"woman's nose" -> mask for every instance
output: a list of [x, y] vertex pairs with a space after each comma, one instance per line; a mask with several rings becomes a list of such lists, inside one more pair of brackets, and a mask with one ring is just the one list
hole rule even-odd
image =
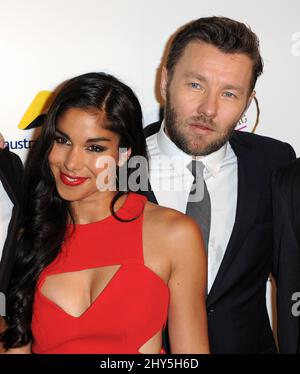
[[81, 169], [83, 164], [83, 158], [81, 153], [79, 149], [75, 147], [71, 148], [71, 146], [66, 156], [65, 162], [64, 163], [67, 170], [72, 171], [77, 171]]

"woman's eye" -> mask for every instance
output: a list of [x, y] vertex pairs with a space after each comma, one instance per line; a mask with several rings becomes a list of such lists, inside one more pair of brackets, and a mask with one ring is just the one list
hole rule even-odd
[[56, 136], [55, 138], [55, 142], [59, 144], [70, 144], [70, 142], [68, 141], [69, 140], [61, 136]]
[[102, 152], [106, 150], [106, 148], [98, 145], [89, 145], [91, 146], [87, 147], [87, 151], [88, 150], [92, 152], [96, 152], [97, 153]]

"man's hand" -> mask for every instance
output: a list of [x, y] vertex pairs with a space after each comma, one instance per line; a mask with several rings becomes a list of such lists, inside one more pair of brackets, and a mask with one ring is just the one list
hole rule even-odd
[[3, 135], [0, 133], [0, 149], [4, 149], [6, 146]]

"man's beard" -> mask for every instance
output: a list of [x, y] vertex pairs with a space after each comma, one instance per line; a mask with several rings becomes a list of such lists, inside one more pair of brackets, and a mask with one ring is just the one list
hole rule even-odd
[[[232, 137], [236, 124], [233, 124], [227, 131], [220, 134], [219, 138], [213, 140], [212, 142], [208, 143], [203, 142], [204, 135], [199, 135], [195, 133], [193, 137], [189, 139], [184, 130], [188, 125], [183, 123], [179, 123], [177, 119], [177, 115], [174, 109], [171, 105], [168, 94], [165, 109], [165, 126], [169, 137], [175, 144], [179, 148], [184, 152], [190, 155], [197, 156], [205, 156], [210, 154], [218, 150]], [[200, 122], [208, 125], [212, 128], [216, 127], [213, 122], [203, 115], [201, 115], [192, 119], [196, 122]]]

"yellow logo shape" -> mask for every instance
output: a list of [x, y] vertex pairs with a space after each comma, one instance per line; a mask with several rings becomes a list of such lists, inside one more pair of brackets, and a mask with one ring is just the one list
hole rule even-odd
[[18, 126], [19, 129], [23, 130], [27, 128], [36, 120], [39, 115], [41, 115], [52, 93], [51, 91], [40, 91], [35, 97], [25, 113], [20, 122]]

